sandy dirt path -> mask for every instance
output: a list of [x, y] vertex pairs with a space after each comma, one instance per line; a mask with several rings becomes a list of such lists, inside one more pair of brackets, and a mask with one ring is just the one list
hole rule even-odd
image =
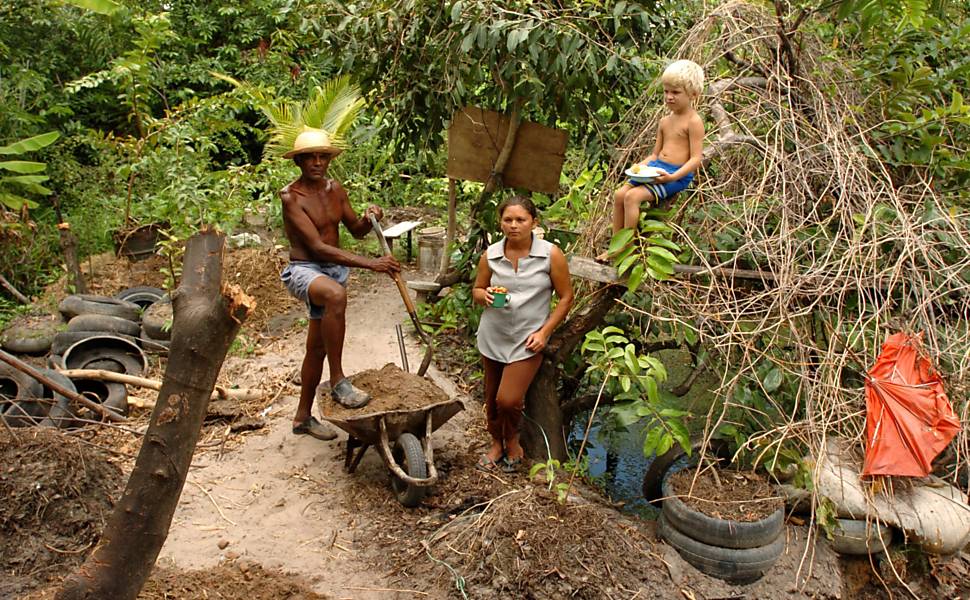
[[[444, 598], [446, 592], [435, 588], [396, 593], [390, 589], [401, 589], [359, 558], [367, 541], [357, 533], [367, 516], [349, 511], [344, 498], [354, 493], [355, 477], [384, 478], [377, 455], [369, 451], [358, 473], [350, 476], [341, 471], [346, 433], [329, 443], [290, 433], [291, 421], [297, 402], [298, 387], [290, 384], [268, 409], [267, 428], [249, 435], [243, 445], [219, 457], [217, 452], [197, 454], [159, 560], [189, 569], [210, 567], [229, 557], [244, 565], [247, 561], [304, 575], [313, 590], [335, 597], [359, 600], [397, 598]], [[349, 374], [401, 361], [393, 325], [409, 320], [400, 297], [390, 279], [365, 277], [352, 283], [344, 357], [344, 371]], [[302, 358], [305, 330], [298, 326], [290, 334], [266, 347], [264, 355], [246, 360], [241, 385], [250, 385], [298, 370]], [[435, 434], [435, 441], [460, 439], [461, 419], [454, 419]], [[453, 398], [457, 393], [452, 382], [432, 369], [431, 378]], [[410, 339], [408, 353], [411, 364], [417, 365], [424, 350]], [[229, 359], [224, 369], [240, 368], [239, 359]]]

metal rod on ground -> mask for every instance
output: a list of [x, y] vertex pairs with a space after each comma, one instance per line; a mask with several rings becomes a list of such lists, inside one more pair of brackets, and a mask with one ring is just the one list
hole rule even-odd
[[402, 362], [402, 368], [407, 374], [409, 371], [409, 366], [403, 334], [403, 327], [399, 324], [395, 324], [395, 328]]
[[4, 351], [0, 350], [0, 360], [25, 373], [35, 379], [54, 392], [59, 394], [100, 414], [112, 422], [128, 422], [126, 418], [66, 388], [45, 376], [33, 367], [23, 362]]
[[[430, 364], [433, 351], [433, 346], [431, 341], [424, 330], [417, 316], [416, 310], [405, 285], [399, 273], [395, 273], [391, 275], [394, 280], [405, 304], [409, 315], [419, 336], [426, 345], [427, 349], [416, 375], [423, 376]], [[368, 215], [374, 231], [377, 236], [383, 250], [388, 255], [390, 255], [390, 248], [383, 234], [383, 230], [377, 220], [373, 215]]]

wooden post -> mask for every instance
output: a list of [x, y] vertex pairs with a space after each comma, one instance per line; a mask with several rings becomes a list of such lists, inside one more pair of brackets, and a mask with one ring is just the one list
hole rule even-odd
[[72, 285], [75, 293], [83, 294], [88, 292], [84, 278], [79, 265], [79, 259], [77, 253], [77, 239], [71, 230], [70, 224], [64, 221], [60, 208], [58, 196], [54, 195], [52, 198], [52, 202], [58, 222], [59, 243], [64, 257], [67, 270], [69, 284]]
[[456, 181], [452, 178], [448, 179], [449, 190], [448, 213], [448, 223], [445, 244], [440, 263], [439, 274], [439, 278], [446, 274], [450, 265], [450, 260], [451, 248], [454, 242], [457, 228], [457, 198]]
[[54, 598], [58, 600], [100, 599], [134, 600], [148, 577], [168, 533], [193, 455], [212, 390], [230, 344], [241, 324], [256, 304], [235, 285], [222, 286], [222, 259], [224, 236], [211, 230], [204, 230], [189, 239], [185, 254], [182, 281], [172, 298], [175, 321], [168, 364], [151, 420], [125, 491], [109, 519], [100, 543], [80, 568], [66, 579]]

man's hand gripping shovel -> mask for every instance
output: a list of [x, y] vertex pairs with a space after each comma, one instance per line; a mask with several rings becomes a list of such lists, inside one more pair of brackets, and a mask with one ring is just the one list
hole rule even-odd
[[[417, 372], [417, 376], [423, 376], [427, 370], [430, 364], [433, 352], [433, 345], [431, 340], [423, 328], [418, 318], [415, 307], [408, 291], [399, 273], [395, 273], [391, 275], [394, 280], [403, 299], [410, 317], [420, 337], [427, 347], [427, 349]], [[381, 245], [383, 252], [387, 255], [391, 254], [390, 248], [384, 236], [382, 228], [373, 214], [368, 215], [374, 231]]]

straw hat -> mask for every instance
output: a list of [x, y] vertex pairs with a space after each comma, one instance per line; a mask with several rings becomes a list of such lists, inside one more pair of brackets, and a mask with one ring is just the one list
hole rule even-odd
[[330, 138], [325, 131], [318, 129], [308, 128], [297, 136], [294, 142], [294, 149], [284, 154], [284, 158], [292, 158], [300, 154], [318, 152], [330, 154], [333, 157], [341, 153], [343, 150], [332, 145]]

